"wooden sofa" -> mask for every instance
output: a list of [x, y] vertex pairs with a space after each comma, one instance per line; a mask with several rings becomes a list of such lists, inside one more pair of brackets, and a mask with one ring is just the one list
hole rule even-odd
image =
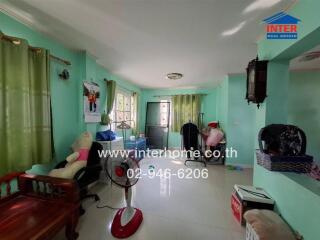
[[[5, 193], [1, 194], [1, 187], [0, 190], [0, 240], [26, 239], [39, 240], [52, 238], [64, 227], [66, 227], [65, 233], [68, 240], [76, 239], [79, 235], [75, 232], [79, 216], [79, 208], [80, 204], [78, 187], [73, 180], [62, 179], [43, 176], [38, 176], [18, 173], [14, 173], [0, 178], [0, 184], [5, 185]], [[10, 182], [12, 183], [17, 178], [18, 192], [12, 193]], [[2, 198], [1, 195], [6, 195]]]

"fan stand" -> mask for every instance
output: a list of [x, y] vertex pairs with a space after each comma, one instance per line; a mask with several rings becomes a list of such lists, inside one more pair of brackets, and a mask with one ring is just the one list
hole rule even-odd
[[111, 232], [114, 237], [119, 238], [126, 238], [134, 234], [139, 227], [143, 219], [143, 215], [141, 210], [136, 208], [133, 208], [131, 205], [132, 191], [131, 187], [126, 187], [125, 190], [125, 197], [127, 206], [118, 210], [113, 220], [111, 228]]

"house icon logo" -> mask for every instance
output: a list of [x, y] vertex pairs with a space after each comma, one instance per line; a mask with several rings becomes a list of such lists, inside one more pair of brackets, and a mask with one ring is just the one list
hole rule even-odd
[[271, 40], [274, 39], [297, 39], [298, 37], [298, 24], [301, 20], [294, 17], [290, 15], [285, 12], [280, 12], [270, 17], [263, 20], [264, 23], [266, 23], [266, 38]]

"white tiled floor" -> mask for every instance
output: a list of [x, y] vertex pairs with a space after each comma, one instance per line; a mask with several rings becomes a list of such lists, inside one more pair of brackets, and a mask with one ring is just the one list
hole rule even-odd
[[[245, 230], [232, 218], [230, 207], [230, 194], [235, 183], [252, 185], [252, 170], [236, 171], [227, 170], [224, 166], [208, 166], [209, 174], [208, 179], [179, 179], [175, 177], [168, 179], [158, 177], [151, 179], [147, 177], [143, 177], [133, 189], [133, 205], [141, 209], [144, 215], [144, 220], [138, 231], [129, 240], [197, 240], [240, 240], [245, 239]], [[87, 212], [80, 220], [78, 227], [79, 229], [79, 240], [99, 240], [114, 239], [110, 233], [110, 225], [115, 211], [106, 208], [102, 209], [97, 209], [90, 199], [89, 201], [84, 203]], [[101, 205], [107, 204], [116, 207], [124, 206], [123, 189], [113, 186], [112, 187], [99, 184], [93, 191], [98, 191], [101, 201]], [[146, 171], [151, 164], [154, 165], [156, 170], [161, 169], [170, 168], [172, 172], [176, 172], [180, 168], [185, 168], [182, 161], [180, 163], [176, 161], [172, 162], [173, 159], [157, 158], [145, 159], [140, 162], [141, 169]], [[65, 239], [62, 232], [56, 238], [56, 240]], [[192, 168], [201, 168], [201, 165], [196, 164], [192, 164]]]

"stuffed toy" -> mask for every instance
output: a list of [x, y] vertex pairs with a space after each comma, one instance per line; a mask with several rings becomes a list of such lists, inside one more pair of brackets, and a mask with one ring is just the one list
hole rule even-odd
[[244, 217], [247, 223], [251, 225], [254, 230], [259, 237], [260, 240], [295, 240], [297, 239], [295, 235], [286, 223], [282, 220], [280, 216], [274, 212], [269, 210], [259, 210], [256, 209], [245, 212]]
[[85, 132], [80, 135], [80, 137], [73, 143], [72, 147], [73, 153], [69, 155], [66, 159], [67, 163], [68, 162], [64, 168], [57, 169], [53, 169], [48, 175], [54, 177], [72, 179], [76, 173], [76, 172], [87, 165], [87, 161], [89, 154], [90, 149], [92, 145], [92, 140], [93, 142], [92, 136], [90, 132]]

